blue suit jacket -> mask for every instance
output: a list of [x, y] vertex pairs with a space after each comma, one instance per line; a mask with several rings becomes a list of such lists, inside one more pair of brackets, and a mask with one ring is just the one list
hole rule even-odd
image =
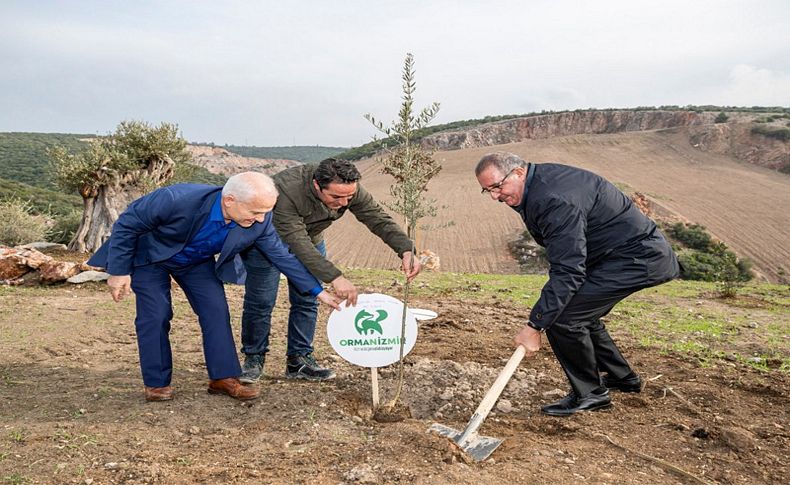
[[[110, 275], [128, 275], [133, 273], [135, 267], [166, 261], [183, 249], [199, 230], [209, 217], [212, 205], [221, 194], [221, 187], [191, 184], [179, 184], [156, 190], [132, 202], [115, 223], [110, 237], [89, 260], [87, 264], [105, 268]], [[223, 281], [242, 284], [247, 276], [238, 253], [255, 245], [283, 273], [296, 288], [306, 293], [321, 284], [289, 250], [279, 237], [272, 223], [272, 213], [267, 213], [263, 223], [256, 222], [249, 229], [237, 225], [230, 231], [215, 264], [216, 275]]]

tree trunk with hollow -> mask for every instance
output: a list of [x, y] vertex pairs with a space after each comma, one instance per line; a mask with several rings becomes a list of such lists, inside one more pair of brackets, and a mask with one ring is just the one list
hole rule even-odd
[[106, 170], [96, 175], [100, 183], [92, 186], [85, 186], [80, 192], [83, 198], [83, 212], [80, 225], [68, 246], [69, 250], [80, 252], [95, 252], [110, 235], [114, 223], [131, 202], [161, 185], [174, 176], [175, 163], [168, 155], [152, 157], [143, 168], [122, 173]]

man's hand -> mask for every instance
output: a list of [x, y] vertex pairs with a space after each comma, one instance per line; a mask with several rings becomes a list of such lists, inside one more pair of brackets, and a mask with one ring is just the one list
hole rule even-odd
[[533, 354], [539, 350], [541, 346], [541, 333], [538, 331], [526, 325], [514, 338], [514, 342], [516, 346], [521, 345], [526, 349], [528, 355]]
[[346, 307], [356, 305], [357, 301], [358, 292], [356, 288], [349, 280], [342, 276], [340, 276], [331, 282], [335, 293], [341, 300], [347, 300]]
[[421, 272], [422, 266], [420, 258], [415, 256], [411, 251], [403, 252], [402, 261], [402, 268], [406, 276], [408, 283]]
[[108, 277], [107, 283], [110, 289], [111, 295], [114, 301], [117, 302], [121, 301], [125, 296], [131, 293], [130, 285], [131, 283], [131, 275], [113, 276]]
[[322, 303], [326, 304], [336, 310], [340, 311], [341, 309], [339, 303], [341, 302], [337, 298], [329, 293], [325, 290], [317, 295], [317, 299], [321, 301]]

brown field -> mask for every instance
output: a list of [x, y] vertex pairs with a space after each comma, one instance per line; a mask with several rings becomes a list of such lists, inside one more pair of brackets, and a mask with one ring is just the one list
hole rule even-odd
[[[549, 348], [523, 361], [480, 433], [506, 440], [489, 461], [471, 464], [448, 452], [449, 441], [426, 431], [434, 421], [462, 430], [512, 350], [511, 338], [524, 323], [524, 288], [482, 288], [463, 275], [420, 275], [412, 306], [437, 310], [440, 318], [421, 323], [419, 339], [407, 360], [402, 400], [413, 416], [397, 423], [371, 420], [369, 372], [334, 356], [325, 336], [326, 309], [321, 312], [315, 344], [319, 359], [337, 369], [338, 379], [321, 384], [283, 380], [286, 320], [285, 291], [275, 311], [271, 343], [259, 400], [247, 403], [208, 394], [199, 327], [180, 290], [174, 290], [175, 309], [172, 330], [175, 400], [148, 404], [143, 399], [134, 328], [134, 298], [113, 304], [104, 284], [27, 288], [0, 288], [0, 483], [138, 484], [149, 483], [249, 483], [304, 484], [375, 483], [462, 484], [500, 483], [707, 484], [789, 483], [787, 448], [790, 443], [787, 372], [778, 369], [782, 359], [769, 358], [767, 370], [758, 370], [734, 359], [701, 361], [682, 353], [667, 353], [640, 344], [639, 327], [621, 325], [635, 318], [652, 322], [669, 305], [708, 318], [714, 315], [738, 338], [718, 343], [727, 354], [787, 349], [787, 336], [775, 343], [776, 326], [787, 328], [787, 291], [755, 287], [747, 298], [727, 301], [707, 296], [682, 282], [670, 283], [672, 299], [651, 289], [636, 295], [610, 316], [616, 340], [646, 384], [641, 394], [613, 394], [614, 408], [561, 419], [540, 415], [539, 407], [563, 396], [568, 385]], [[385, 292], [400, 298], [400, 289], [389, 287], [395, 272], [377, 276], [351, 273], [364, 292]], [[392, 398], [396, 379], [396, 365], [381, 370], [382, 403]], [[237, 337], [243, 287], [227, 287]], [[528, 291], [534, 295], [538, 278]]]
[[[517, 265], [508, 253], [506, 243], [523, 231], [523, 225], [515, 212], [481, 195], [473, 173], [474, 165], [484, 153], [499, 150], [511, 151], [530, 161], [563, 163], [591, 170], [622, 186], [644, 193], [660, 204], [692, 222], [704, 225], [714, 236], [722, 240], [740, 256], [752, 260], [757, 271], [772, 282], [780, 279], [780, 268], [790, 273], [790, 176], [756, 166], [738, 162], [726, 156], [702, 152], [690, 146], [686, 132], [680, 129], [651, 132], [623, 133], [607, 135], [583, 135], [528, 141], [497, 146], [435, 153], [444, 166], [442, 172], [431, 182], [427, 196], [437, 199], [440, 209], [437, 217], [423, 222], [437, 226], [449, 223], [454, 225], [421, 231], [418, 235], [418, 248], [432, 250], [440, 256], [442, 271], [496, 273], [517, 271]], [[330, 257], [343, 266], [392, 268], [398, 263], [391, 251], [352, 217], [346, 217], [329, 229], [327, 235]], [[377, 162], [367, 161], [360, 163], [363, 173], [363, 185], [381, 200], [387, 200], [392, 178], [381, 174]]]

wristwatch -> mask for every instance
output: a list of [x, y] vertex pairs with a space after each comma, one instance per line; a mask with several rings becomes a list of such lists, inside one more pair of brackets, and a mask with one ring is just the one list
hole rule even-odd
[[527, 324], [529, 327], [541, 333], [545, 333], [545, 329], [539, 327], [531, 321], [528, 321]]

